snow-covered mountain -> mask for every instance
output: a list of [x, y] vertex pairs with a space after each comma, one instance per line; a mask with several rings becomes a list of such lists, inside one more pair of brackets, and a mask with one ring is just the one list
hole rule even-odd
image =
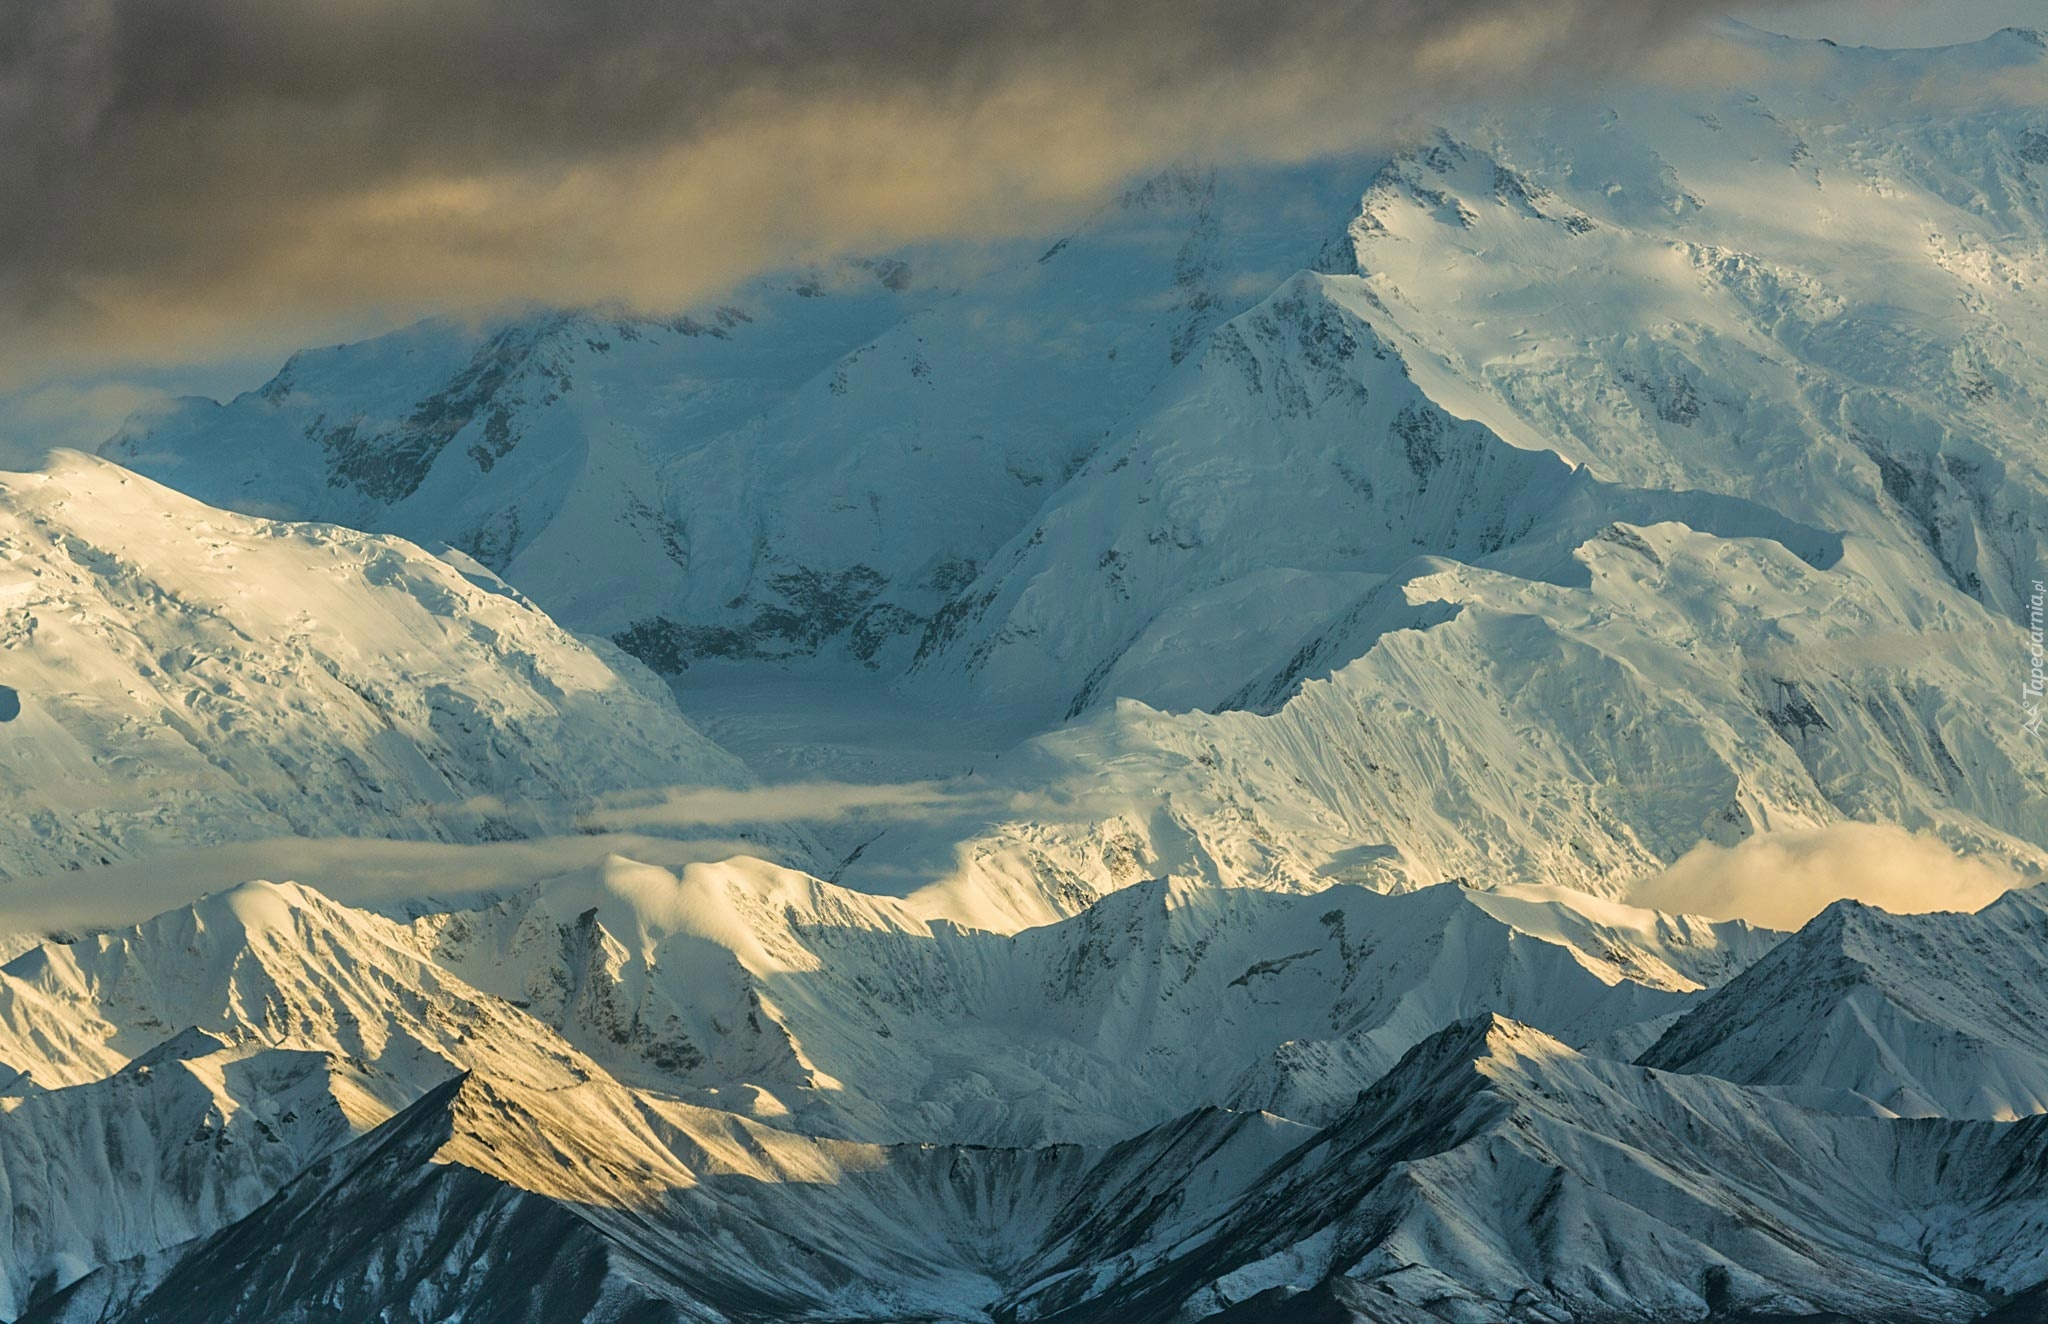
[[1458, 122], [1379, 171], [1321, 264], [1211, 334], [961, 593], [916, 676], [921, 684], [956, 674], [987, 702], [1027, 695], [1084, 723], [1044, 744], [1031, 779], [1106, 792], [1104, 767], [1149, 792], [1123, 820], [1050, 835], [1031, 823], [994, 823], [975, 850], [1106, 887], [1121, 856], [1154, 873], [1193, 855], [1240, 881], [1311, 886], [1335, 876], [1389, 885], [1541, 877], [1612, 890], [1697, 843], [1846, 818], [1901, 823], [2041, 867], [2048, 811], [2044, 764], [2013, 697], [2029, 586], [2042, 567], [2048, 468], [2041, 445], [2048, 279], [2048, 56], [2032, 33], [2007, 32], [1976, 46], [1907, 55], [1734, 35], [1722, 53], [1758, 77], [1753, 92], [1661, 88], [1638, 99]]
[[1114, 1140], [1207, 1102], [1321, 1122], [1442, 1023], [1497, 1007], [1581, 1045], [1649, 1030], [1767, 951], [1779, 935], [1738, 923], [1716, 925], [1565, 896], [1523, 897], [1442, 889], [1393, 898], [1346, 886], [1308, 897], [1159, 881], [1131, 887], [1060, 923], [1007, 936], [922, 916], [907, 903], [863, 895], [755, 861], [693, 865], [678, 874], [615, 857], [597, 869], [549, 882], [487, 910], [428, 916], [413, 925], [436, 961], [474, 985], [521, 1004], [624, 1080], [781, 1125], [864, 1140], [1000, 1144]]
[[[250, 884], [104, 938], [42, 945], [1, 969], [12, 1024], [33, 995], [44, 1018], [7, 1056], [73, 1064], [76, 1080], [24, 1094], [0, 1119], [16, 1210], [1, 1265], [11, 1312], [33, 1319], [313, 1319], [409, 1308], [420, 1317], [935, 1320], [1185, 1318], [1340, 1300], [1370, 1319], [1496, 1318], [1515, 1301], [1558, 1318], [1664, 1319], [1733, 1311], [1962, 1320], [2048, 1276], [2042, 1121], [1915, 1120], [1590, 1054], [1477, 1006], [1519, 1003], [1580, 1035], [1687, 999], [1673, 988], [1742, 964], [1754, 935], [1558, 895], [1174, 893], [1134, 887], [1053, 929], [1007, 937], [873, 924], [872, 902], [793, 875], [653, 879], [623, 866], [503, 909], [391, 922], [290, 885]], [[634, 1041], [542, 1001], [523, 1008], [466, 981], [436, 960], [545, 985], [573, 925], [546, 930], [547, 904], [596, 899], [595, 944], [623, 960], [614, 985], [661, 989], [713, 1027], [703, 1041], [727, 1082], [688, 1101], [620, 1079]], [[1243, 1087], [1230, 1062], [1247, 1044], [1334, 1016], [1355, 1017], [1354, 1056], [1386, 1059], [1340, 1101], [1341, 1055], [1297, 1037], [1283, 1053], [1312, 1087], [1271, 1101], [1314, 1120], [1202, 1101]], [[1053, 1095], [1044, 1116], [1115, 1119], [1085, 1143], [963, 1143], [960, 1098], [968, 1080], [1024, 1118], [1029, 1094]], [[820, 1138], [822, 1110], [777, 1106], [791, 1061], [852, 1120], [889, 1113], [921, 1142]], [[961, 949], [925, 958], [919, 980], [889, 989], [865, 944]], [[720, 1029], [730, 995], [708, 995], [718, 946], [764, 973]], [[868, 1062], [831, 1014], [856, 997]], [[91, 1041], [115, 1064], [92, 1079], [74, 1045]], [[1839, 924], [1830, 913], [1787, 945], [1819, 943]], [[1334, 951], [1286, 951], [1308, 935]], [[823, 982], [805, 1003], [799, 973]]]
[[1847, 1090], [1899, 1115], [2009, 1119], [2048, 1111], [2048, 1003], [2048, 896], [2038, 887], [2009, 893], [1978, 912], [1899, 916], [1846, 900], [1838, 903], [1677, 1022], [1639, 1059], [1647, 1066], [1710, 1074], [1747, 1083]]
[[544, 1088], [563, 1088], [589, 1072], [580, 1055], [547, 1028], [424, 960], [401, 924], [334, 904], [308, 888], [251, 882], [123, 931], [42, 943], [0, 968], [6, 1108], [0, 1115], [0, 1148], [12, 1197], [0, 1311], [17, 1315], [31, 1297], [63, 1285], [91, 1267], [163, 1250], [241, 1218], [341, 1142], [376, 1125], [461, 1072], [481, 1067]]
[[2048, 561], [2048, 465], [2040, 449], [2048, 323], [2048, 52], [2024, 30], [1933, 53], [1846, 49], [1729, 28], [1716, 51], [1747, 91], [1691, 85], [1449, 121], [1395, 158], [1159, 176], [1066, 237], [1012, 263], [939, 251], [765, 281], [670, 325], [557, 313], [474, 332], [441, 325], [300, 357], [259, 393], [136, 418], [106, 453], [213, 501], [345, 520], [468, 547], [571, 626], [603, 631], [674, 677], [713, 714], [732, 674], [874, 675], [930, 711], [1014, 716], [998, 788], [1029, 812], [971, 810], [867, 848], [838, 878], [883, 890], [942, 871], [1019, 920], [1042, 923], [1132, 880], [1180, 873], [1277, 888], [1553, 881], [1616, 896], [1698, 843], [1844, 820], [1895, 822], [2036, 871], [2048, 865], [2048, 772], [2012, 701], [2030, 583]]
[[7, 1197], [4, 1263], [0, 1263], [0, 1311], [17, 1316], [29, 1300], [97, 1265], [116, 1263], [206, 1234], [250, 1213], [313, 1161], [388, 1116], [343, 1058], [312, 1051], [238, 1046], [193, 1029], [151, 1048], [103, 1079], [19, 1100], [0, 1122], [0, 1166]]
[[1079, 234], [1014, 252], [932, 251], [785, 274], [747, 286], [722, 304], [658, 323], [597, 312], [547, 313], [486, 328], [434, 322], [374, 342], [298, 354], [264, 387], [224, 405], [196, 399], [136, 417], [105, 453], [218, 505], [347, 523], [459, 547], [507, 577], [572, 628], [612, 634], [665, 670], [716, 657], [846, 656], [901, 667], [934, 614], [1100, 442], [1106, 430], [1215, 325], [1313, 257], [1326, 235], [1300, 217], [1334, 214], [1355, 191], [1356, 167], [1297, 172], [1176, 171], [1129, 191]]
[[1814, 1112], [1707, 1077], [1671, 1075], [1576, 1054], [1549, 1037], [1493, 1016], [1452, 1025], [1417, 1047], [1343, 1117], [1263, 1174], [1256, 1188], [1195, 1228], [1154, 1240], [1140, 1235], [1107, 1271], [1090, 1251], [1109, 1229], [1084, 1228], [1070, 1256], [1022, 1293], [1017, 1317], [1047, 1320], [1218, 1318], [1401, 1321], [1525, 1318], [1647, 1320], [1726, 1318], [1968, 1319], [2048, 1275], [2041, 1123], [1906, 1122]]
[[[675, 318], [551, 310], [299, 353], [259, 392], [141, 413], [104, 450], [0, 482], [0, 881], [261, 838], [384, 837], [462, 845], [551, 836], [590, 863], [447, 901], [431, 867], [381, 914], [287, 883], [239, 883], [134, 926], [0, 936], [0, 1317], [74, 1322], [423, 1320], [1484, 1322], [2018, 1320], [2048, 1304], [2048, 900], [2022, 888], [1977, 913], [1901, 916], [1839, 902], [1792, 935], [1626, 905], [1631, 889], [1696, 847], [1849, 821], [1900, 825], [2030, 878], [2048, 870], [2048, 761], [2019, 709], [2032, 587], [2048, 557], [2048, 40], [2023, 30], [1932, 53], [1840, 49], [1728, 28], [1710, 81], [1449, 119], [1391, 157], [1160, 174], [1073, 230], [1014, 251], [939, 247], [773, 275]], [[736, 843], [672, 868], [611, 853], [638, 827]]]
[[1713, 1078], [1669, 1075], [1579, 1055], [1541, 1033], [1492, 1016], [1456, 1023], [1423, 1043], [1331, 1126], [1317, 1132], [1260, 1114], [1194, 1113], [1104, 1152], [866, 1145], [816, 1141], [721, 1114], [640, 1099], [599, 1078], [558, 1091], [465, 1075], [320, 1164], [250, 1216], [195, 1244], [156, 1277], [143, 1266], [102, 1270], [34, 1309], [26, 1319], [291, 1320], [388, 1315], [637, 1320], [1343, 1319], [1347, 1320], [1767, 1318], [1968, 1320], [2048, 1274], [2042, 1125], [1849, 1117], [1803, 1109]]
[[283, 524], [211, 508], [102, 460], [67, 453], [38, 473], [0, 476], [0, 641], [7, 700], [0, 751], [0, 878], [50, 873], [202, 843], [291, 835], [365, 835], [473, 841], [565, 830], [598, 796], [652, 786], [745, 784], [745, 768], [688, 724], [660, 682], [610, 644], [571, 636], [485, 569], [457, 553], [440, 559], [399, 540], [326, 525]]
[[[1050, 1206], [1068, 1186], [1030, 1184], [1045, 1164], [1072, 1177], [1106, 1147], [1208, 1104], [1207, 1125], [1285, 1107], [1262, 1128], [1276, 1137], [1305, 1136], [1421, 1037], [1476, 1008], [1510, 1006], [1584, 1042], [1667, 1019], [1768, 947], [1775, 935], [1561, 898], [1477, 895], [1449, 889], [1392, 898], [1353, 889], [1319, 898], [1136, 887], [1055, 928], [1006, 937], [913, 918], [902, 906], [762, 865], [699, 866], [680, 877], [622, 860], [485, 910], [429, 915], [403, 925], [291, 884], [247, 883], [125, 930], [39, 944], [0, 968], [0, 1056], [12, 1105], [0, 1113], [0, 1149], [16, 1199], [10, 1241], [0, 1243], [0, 1310], [10, 1314], [95, 1267], [171, 1251], [243, 1217], [294, 1180], [333, 1200], [317, 1162], [397, 1114], [428, 1108], [429, 1153], [450, 1142], [446, 1106], [463, 1100], [465, 1157], [521, 1193], [613, 1206], [632, 1189], [691, 1186], [707, 1145], [769, 1182], [744, 1154], [768, 1144], [781, 1183], [822, 1162], [857, 1172], [871, 1153], [914, 1169], [865, 1225], [920, 1237], [952, 1215], [915, 1205], [932, 1195], [936, 1145], [972, 1157], [993, 1143], [1013, 1148], [1005, 1199]], [[803, 1197], [770, 1190], [752, 1198], [763, 1235], [788, 1236], [776, 1203]], [[515, 1132], [478, 1137], [466, 1128], [496, 1114], [500, 1095], [513, 1099]], [[581, 1176], [549, 1158], [590, 1130]], [[1243, 1182], [1295, 1141], [1273, 1141], [1231, 1180]], [[416, 1182], [417, 1154], [398, 1173], [380, 1156], [377, 1181]], [[108, 1180], [64, 1186], [61, 1173], [104, 1172]]]

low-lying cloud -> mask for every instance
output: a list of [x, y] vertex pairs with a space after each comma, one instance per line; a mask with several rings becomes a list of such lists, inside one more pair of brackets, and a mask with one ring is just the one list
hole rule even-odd
[[826, 823], [857, 816], [892, 821], [918, 820], [938, 815], [956, 815], [989, 797], [948, 782], [858, 783], [811, 781], [733, 788], [690, 786], [670, 788], [653, 796], [623, 798], [580, 815], [580, 826], [607, 831], [722, 828], [749, 825]]
[[[814, 781], [774, 783], [738, 788], [682, 786], [623, 794], [579, 815], [578, 826], [587, 831], [700, 831], [747, 827], [823, 825], [853, 819], [880, 825], [923, 823], [973, 823], [1033, 816], [1072, 820], [1109, 812], [1095, 798], [1049, 790], [1020, 791], [974, 777], [885, 783]], [[496, 811], [496, 801], [468, 801], [462, 810]]]
[[0, 892], [0, 955], [23, 949], [26, 935], [127, 925], [253, 879], [301, 882], [347, 904], [403, 914], [421, 908], [473, 905], [576, 870], [598, 868], [614, 854], [669, 869], [764, 853], [758, 843], [735, 839], [677, 838], [616, 833], [472, 844], [356, 838], [288, 837], [209, 846], [48, 876], [8, 880]]
[[1040, 230], [1131, 174], [1181, 155], [1292, 157], [1352, 145], [1461, 98], [1572, 85], [1594, 71], [1639, 63], [1714, 0], [914, 0], [27, 0], [11, 8], [0, 48], [0, 357], [19, 381], [61, 359], [190, 356], [382, 315], [529, 300], [674, 308], [774, 263], [928, 237]]
[[1837, 899], [1850, 898], [1902, 914], [1947, 910], [1975, 911], [2010, 889], [2040, 881], [1991, 856], [1960, 856], [1938, 838], [1887, 825], [1844, 823], [1817, 829], [1768, 833], [1727, 848], [1704, 843], [1678, 860], [1669, 870], [1638, 885], [1628, 899], [1635, 904], [1659, 910], [1749, 921], [1772, 928], [1796, 929]]

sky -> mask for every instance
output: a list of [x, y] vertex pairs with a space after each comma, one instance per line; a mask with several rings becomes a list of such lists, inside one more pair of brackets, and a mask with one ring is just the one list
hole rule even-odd
[[[1472, 100], [1573, 94], [1608, 77], [1689, 78], [1683, 43], [1701, 22], [1727, 16], [1724, 0], [1032, 0], [294, 0], [25, 0], [25, 20], [0, 47], [0, 465], [30, 463], [49, 445], [97, 446], [131, 410], [168, 392], [226, 396], [261, 383], [293, 348], [353, 338], [429, 314], [518, 304], [616, 301], [657, 312], [684, 306], [776, 264], [925, 240], [1041, 233], [1090, 206], [1129, 176], [1181, 156], [1293, 158], [1395, 138], [1434, 110]], [[2007, 24], [2048, 23], [2048, 0], [1767, 0], [1737, 12], [1764, 29], [1885, 46], [1971, 40]]]

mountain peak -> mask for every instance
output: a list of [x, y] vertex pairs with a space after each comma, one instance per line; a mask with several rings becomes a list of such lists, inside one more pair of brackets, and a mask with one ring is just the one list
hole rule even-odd
[[233, 1047], [229, 1039], [194, 1026], [188, 1026], [152, 1048], [132, 1059], [124, 1071], [132, 1071], [153, 1069], [166, 1063], [201, 1058]]
[[2048, 994], [2037, 973], [2048, 966], [2048, 927], [2032, 894], [2012, 893], [1980, 911], [1897, 915], [1853, 901], [1838, 901], [1676, 1022], [1638, 1061], [1659, 1069], [1704, 1072], [1747, 1083], [1851, 1090], [1894, 1112], [2003, 1119], [2048, 1110], [2048, 1057], [2032, 1027], [2048, 1017]]
[[0, 594], [7, 602], [12, 747], [46, 749], [65, 771], [0, 761], [0, 791], [15, 809], [0, 826], [0, 877], [59, 873], [157, 850], [298, 834], [490, 841], [566, 828], [590, 801], [630, 786], [733, 786], [748, 780], [744, 767], [685, 721], [664, 685], [607, 645], [578, 640], [532, 606], [399, 539], [323, 525], [287, 524], [213, 508], [96, 457], [63, 451], [38, 474], [0, 476], [0, 536], [13, 550], [0, 568]]
[[1387, 1074], [1361, 1095], [1353, 1113], [1387, 1113], [1390, 1098], [1410, 1100], [1400, 1111], [1426, 1112], [1443, 1106], [1439, 1096], [1465, 1098], [1495, 1082], [1512, 1081], [1525, 1069], [1578, 1058], [1578, 1053], [1551, 1036], [1499, 1014], [1489, 1012], [1452, 1022], [1411, 1047]]
[[1552, 1035], [1499, 1013], [1487, 1012], [1449, 1024], [1436, 1035], [1416, 1047], [1421, 1058], [1444, 1058], [1468, 1054], [1474, 1063], [1493, 1061], [1511, 1063], [1519, 1061], [1578, 1057], [1577, 1053]]
[[[1597, 97], [1451, 109], [1397, 152], [1160, 174], [1065, 237], [984, 261], [948, 251], [753, 281], [722, 306], [652, 321], [601, 307], [438, 322], [292, 357], [258, 392], [139, 414], [107, 448], [185, 495], [76, 454], [0, 487], [0, 874], [84, 890], [107, 862], [283, 857], [248, 840], [360, 839], [466, 903], [390, 896], [404, 923], [238, 867], [198, 902], [0, 967], [0, 1314], [101, 1263], [73, 1316], [846, 1319], [1923, 1319], [1966, 1320], [2039, 1282], [2048, 1103], [2048, 894], [2012, 894], [1974, 914], [1901, 915], [1841, 902], [1789, 935], [1622, 905], [1647, 877], [1701, 896], [1690, 853], [1807, 879], [1845, 824], [1901, 824], [2021, 870], [2048, 865], [2048, 767], [2010, 706], [2048, 536], [2048, 277], [2039, 39], [2016, 31], [1947, 51], [1849, 49], [1723, 27], [1747, 90], [1704, 79], [1605, 80]], [[161, 1292], [129, 1309], [120, 1287], [176, 1263]]]
[[291, 934], [301, 926], [300, 914], [310, 911], [319, 913], [324, 920], [336, 912], [333, 902], [315, 889], [293, 882], [274, 883], [266, 880], [252, 880], [202, 898], [190, 908], [203, 928], [233, 927], [244, 937]]

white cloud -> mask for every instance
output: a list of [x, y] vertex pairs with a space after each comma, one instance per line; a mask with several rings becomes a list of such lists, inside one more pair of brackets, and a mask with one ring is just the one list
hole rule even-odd
[[0, 934], [90, 929], [130, 924], [253, 879], [300, 882], [344, 903], [367, 908], [404, 907], [427, 897], [451, 904], [508, 893], [575, 870], [596, 867], [615, 854], [670, 870], [762, 853], [758, 842], [695, 839], [687, 841], [627, 834], [596, 834], [475, 845], [352, 838], [283, 838], [199, 848], [148, 859], [43, 877], [11, 880], [0, 894]]
[[938, 810], [960, 811], [963, 792], [938, 781], [875, 784], [814, 781], [741, 788], [672, 787], [651, 800], [615, 802], [584, 815], [581, 821], [590, 827], [613, 831], [828, 822], [855, 816], [902, 820], [925, 817]]
[[2004, 861], [1990, 856], [1959, 856], [1937, 837], [1887, 825], [1844, 823], [1823, 828], [1762, 834], [1729, 848], [1702, 843], [1664, 872], [1637, 885], [1628, 900], [1643, 907], [1729, 919], [1738, 918], [1779, 929], [1796, 929], [1835, 900], [1851, 898], [1897, 913], [1979, 909], [2006, 891], [2035, 882]]

